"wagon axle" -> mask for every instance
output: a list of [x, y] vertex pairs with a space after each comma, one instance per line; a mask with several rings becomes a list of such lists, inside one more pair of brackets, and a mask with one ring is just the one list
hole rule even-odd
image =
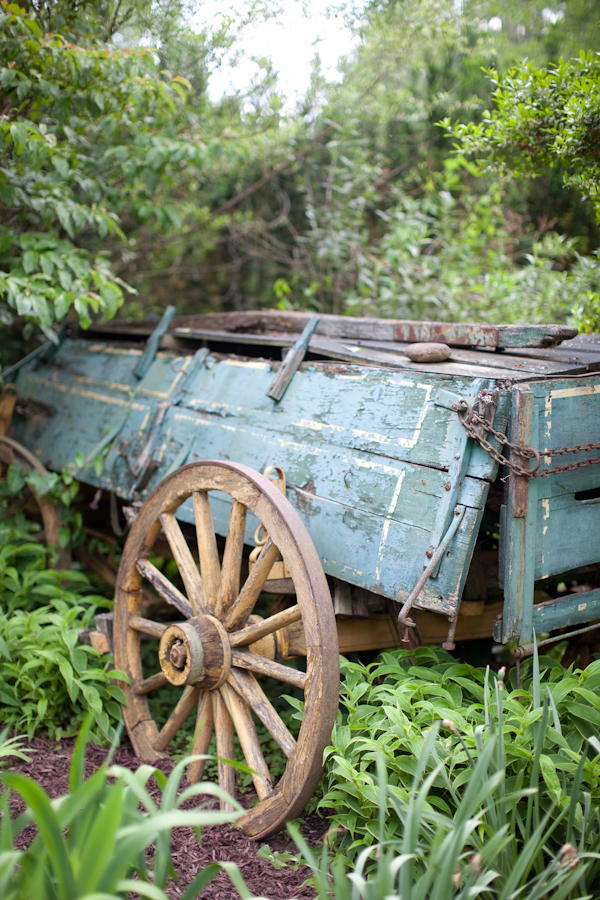
[[167, 627], [160, 641], [158, 654], [161, 668], [168, 681], [175, 686], [190, 684], [206, 690], [212, 690], [221, 686], [228, 678], [231, 665], [231, 650], [229, 637], [220, 621], [211, 615], [203, 615], [190, 618], [185, 622]]

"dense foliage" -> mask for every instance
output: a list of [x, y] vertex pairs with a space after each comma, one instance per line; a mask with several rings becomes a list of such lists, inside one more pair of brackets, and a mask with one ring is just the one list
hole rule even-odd
[[[497, 682], [488, 671], [456, 662], [448, 653], [426, 647], [414, 651], [384, 652], [380, 661], [367, 666], [344, 661], [341, 693], [343, 712], [335, 728], [328, 757], [324, 795], [319, 806], [333, 810], [332, 823], [340, 828], [336, 843], [352, 859], [366, 846], [380, 840], [381, 797], [377, 785], [377, 759], [383, 765], [389, 790], [385, 804], [385, 840], [401, 840], [407, 826], [399, 811], [411, 798], [415, 783], [427, 786], [426, 808], [431, 816], [462, 822], [461, 806], [472, 785], [478, 759], [486, 757], [486, 772], [495, 753], [494, 771], [502, 771], [503, 785], [496, 812], [488, 808], [489, 796], [485, 790], [475, 794], [477, 812], [492, 830], [499, 827], [495, 818], [505, 802], [512, 843], [503, 862], [495, 861], [508, 879], [518, 855], [542, 820], [548, 832], [539, 847], [540, 861], [531, 864], [538, 870], [545, 853], [555, 854], [564, 843], [572, 842], [583, 852], [600, 853], [600, 744], [596, 738], [600, 721], [600, 660], [583, 671], [565, 670], [555, 661], [544, 657], [527, 664], [521, 687], [516, 688], [514, 668], [506, 685], [501, 674]], [[589, 866], [586, 884], [593, 887], [600, 872], [599, 862]], [[474, 837], [473, 852], [484, 852]], [[426, 842], [436, 840], [432, 832]], [[497, 741], [494, 751], [488, 746]]]
[[492, 165], [504, 172], [539, 175], [548, 169], [558, 167], [563, 172], [565, 185], [573, 185], [593, 199], [598, 217], [600, 213], [600, 53], [582, 51], [577, 59], [562, 60], [556, 65], [540, 68], [529, 62], [510, 69], [501, 79], [495, 72], [491, 73], [492, 82], [496, 87], [493, 96], [495, 107], [484, 113], [482, 123], [458, 124], [455, 131], [464, 151], [487, 157]]
[[[590, 190], [594, 146], [583, 145], [593, 134], [597, 30], [593, 4], [580, 0], [552, 9], [539, 0], [501, 4], [468, 0], [460, 9], [449, 0], [331, 4], [357, 32], [357, 52], [343, 62], [340, 82], [326, 82], [316, 61], [311, 86], [296, 108], [287, 107], [267, 62], [247, 90], [213, 101], [207, 96], [208, 77], [255, 9], [274, 10], [278, 4], [241, 5], [235, 22], [224, 18], [212, 30], [192, 31], [193, 0], [154, 4], [141, 0], [71, 3], [66, 0], [30, 4], [27, 13], [4, 1], [0, 29], [0, 97], [3, 107], [0, 154], [1, 282], [5, 321], [15, 312], [45, 327], [67, 314], [88, 323], [93, 315], [112, 315], [122, 302], [125, 315], [137, 318], [174, 301], [181, 312], [273, 306], [307, 307], [327, 312], [502, 321], [576, 320], [588, 329], [596, 326], [599, 294], [598, 235], [591, 202], [581, 197]], [[439, 120], [452, 121], [470, 150], [484, 142], [511, 167], [509, 181], [458, 160]], [[512, 151], [537, 132], [529, 160]], [[495, 85], [481, 70], [492, 67], [499, 73]], [[567, 187], [555, 162], [567, 163]], [[513, 68], [525, 55], [532, 63]], [[533, 158], [538, 179], [529, 178]]]
[[100, 741], [114, 738], [114, 726], [121, 718], [122, 690], [110, 680], [114, 675], [111, 658], [78, 641], [80, 628], [93, 627], [94, 616], [109, 605], [104, 598], [95, 594], [86, 576], [80, 571], [58, 572], [47, 568], [47, 550], [13, 520], [4, 520], [0, 526], [0, 722], [32, 737], [39, 730], [55, 738], [75, 734], [91, 709], [94, 715], [94, 735]]

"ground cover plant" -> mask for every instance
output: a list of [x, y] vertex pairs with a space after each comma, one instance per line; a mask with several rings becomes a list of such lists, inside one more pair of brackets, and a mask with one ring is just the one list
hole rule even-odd
[[[88, 716], [78, 737], [71, 765], [68, 795], [52, 800], [32, 778], [11, 772], [0, 775], [4, 789], [0, 798], [0, 895], [7, 900], [24, 900], [35, 897], [51, 900], [117, 899], [131, 892], [151, 900], [166, 900], [165, 886], [173, 871], [171, 852], [171, 829], [187, 825], [196, 828], [200, 840], [199, 827], [234, 821], [243, 811], [233, 799], [234, 812], [206, 809], [206, 801], [193, 809], [184, 809], [186, 802], [200, 794], [218, 797], [223, 793], [217, 786], [203, 783], [180, 790], [185, 761], [178, 764], [168, 778], [158, 769], [146, 765], [133, 772], [119, 766], [105, 764], [86, 780], [83, 776], [85, 751], [93, 717]], [[206, 866], [181, 895], [182, 900], [192, 900], [223, 867], [241, 895], [249, 896], [237, 866], [224, 862]], [[19, 794], [26, 804], [26, 810], [12, 822], [7, 814], [10, 791]], [[26, 849], [17, 849], [15, 842], [32, 821], [37, 827], [37, 834]], [[155, 803], [148, 789], [150, 778], [157, 780], [161, 793], [160, 804]], [[152, 844], [154, 849], [149, 860], [146, 852]]]
[[[437, 846], [438, 831], [425, 821], [461, 823], [469, 803], [475, 803], [467, 815], [481, 818], [484, 827], [472, 830], [468, 843], [473, 853], [484, 853], [486, 842], [501, 832], [510, 838], [495, 865], [508, 885], [517, 860], [527, 847], [532, 869], [539, 874], [564, 845], [572, 844], [580, 854], [600, 852], [600, 744], [596, 735], [600, 717], [600, 661], [593, 662], [585, 671], [565, 670], [554, 660], [535, 657], [522, 672], [522, 686], [517, 689], [514, 669], [505, 685], [503, 669], [497, 679], [486, 670], [459, 663], [442, 650], [423, 648], [413, 651], [384, 652], [379, 662], [368, 665], [343, 661], [342, 710], [327, 754], [327, 769], [320, 807], [332, 810], [331, 823], [338, 852], [353, 861], [363, 849], [384, 839], [399, 845], [406, 836], [406, 809], [418, 786], [429, 785], [420, 808], [427, 812], [418, 829], [426, 845]], [[600, 862], [594, 857], [585, 869], [585, 888], [592, 889], [600, 877]], [[484, 758], [489, 787], [472, 795], [475, 773]], [[525, 886], [528, 872], [522, 870], [518, 887]], [[385, 830], [381, 832], [381, 803], [384, 807]], [[384, 778], [387, 788], [383, 795], [377, 784]], [[383, 774], [377, 774], [378, 758]]]
[[31, 738], [38, 731], [47, 732], [52, 738], [75, 733], [91, 709], [94, 714], [94, 736], [101, 741], [114, 738], [114, 727], [121, 719], [122, 690], [110, 681], [115, 675], [111, 657], [79, 642], [79, 630], [93, 625], [95, 615], [111, 605], [105, 598], [95, 593], [86, 575], [78, 570], [60, 572], [47, 568], [47, 548], [34, 540], [31, 528], [24, 519], [0, 522], [0, 722]]
[[[435, 781], [444, 771], [445, 761], [440, 759], [436, 745], [441, 727], [439, 721], [424, 733], [417, 763], [405, 798], [389, 782], [383, 753], [376, 755], [377, 774], [372, 779], [371, 799], [376, 803], [374, 841], [362, 843], [354, 860], [341, 854], [333, 858], [326, 843], [320, 856], [308, 847], [292, 824], [290, 831], [311, 869], [319, 900], [464, 900], [475, 897], [504, 900], [522, 897], [531, 900], [581, 900], [590, 897], [586, 885], [595, 885], [593, 864], [598, 865], [598, 854], [585, 853], [569, 842], [553, 853], [548, 844], [554, 826], [550, 814], [540, 816], [536, 806], [537, 793], [522, 780], [510, 789], [502, 735], [493, 733], [472, 764], [466, 789], [455, 794], [455, 806], [448, 815], [438, 808], [433, 795]], [[525, 801], [534, 817], [525, 830], [516, 809]], [[577, 799], [574, 795], [561, 815], [571, 823], [576, 815]], [[396, 818], [400, 826], [398, 835], [389, 837], [389, 815]], [[515, 831], [523, 831], [523, 841], [515, 842]]]

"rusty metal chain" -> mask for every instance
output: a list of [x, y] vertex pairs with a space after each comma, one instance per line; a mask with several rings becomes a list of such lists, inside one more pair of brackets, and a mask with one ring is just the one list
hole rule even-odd
[[[501, 465], [506, 466], [516, 474], [532, 479], [539, 477], [547, 477], [567, 471], [586, 467], [596, 464], [600, 464], [600, 456], [538, 471], [543, 457], [552, 457], [600, 449], [600, 442], [545, 450], [541, 453], [533, 448], [510, 442], [505, 434], [497, 430], [465, 400], [461, 399], [459, 403], [453, 404], [452, 408], [457, 411], [459, 419], [470, 437], [479, 444]], [[532, 470], [508, 459], [500, 452], [482, 435], [480, 431], [485, 431], [486, 435], [493, 435], [501, 445], [509, 448], [525, 459], [534, 459], [537, 463]]]

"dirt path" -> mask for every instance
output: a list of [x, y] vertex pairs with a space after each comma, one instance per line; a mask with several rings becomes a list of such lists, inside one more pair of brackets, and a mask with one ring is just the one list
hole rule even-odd
[[[311, 871], [305, 867], [295, 872], [291, 870], [276, 870], [270, 862], [256, 856], [262, 842], [253, 842], [237, 829], [226, 824], [203, 828], [200, 845], [191, 827], [175, 829], [172, 834], [172, 856], [179, 881], [169, 881], [166, 893], [174, 900], [180, 897], [185, 888], [202, 868], [214, 861], [231, 861], [236, 863], [253, 895], [266, 897], [270, 900], [313, 900], [315, 893], [311, 886], [301, 887]], [[28, 747], [35, 751], [29, 763], [13, 759], [7, 770], [18, 771], [35, 779], [53, 799], [68, 792], [68, 775], [74, 739], [64, 740], [59, 743], [35, 737]], [[239, 896], [225, 873], [221, 871], [198, 897], [202, 900], [238, 900]], [[326, 821], [315, 815], [308, 817], [302, 831], [309, 844], [318, 844], [327, 828]], [[87, 747], [85, 772], [88, 777], [105, 761], [108, 750], [91, 744]], [[143, 763], [126, 748], [118, 748], [112, 763], [135, 770]], [[296, 852], [296, 847], [284, 833], [269, 839], [268, 843], [272, 850]], [[18, 837], [18, 847], [22, 849], [28, 845], [35, 833], [35, 826], [31, 825]], [[12, 816], [25, 808], [19, 798], [13, 797], [11, 804]], [[158, 800], [160, 796], [157, 785], [153, 781], [148, 785], [154, 800]], [[158, 766], [168, 775], [174, 764], [165, 760]], [[249, 794], [240, 799], [247, 806]]]

